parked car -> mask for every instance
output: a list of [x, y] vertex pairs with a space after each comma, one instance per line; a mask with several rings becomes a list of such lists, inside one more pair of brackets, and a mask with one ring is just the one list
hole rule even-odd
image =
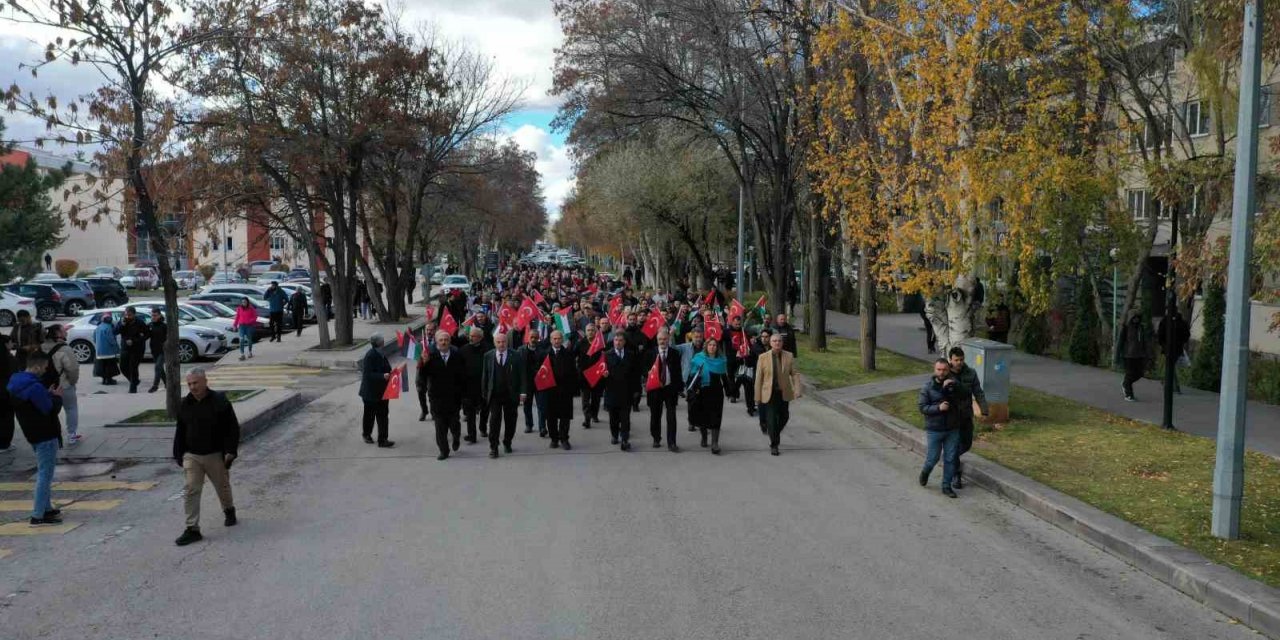
[[[214, 292], [210, 293], [201, 293], [191, 296], [188, 300], [192, 302], [201, 301], [211, 301], [220, 303], [234, 310], [246, 296], [240, 293], [226, 292]], [[257, 313], [260, 324], [269, 325], [269, 319], [270, 315], [269, 306], [261, 297], [249, 297]], [[292, 329], [292, 322], [290, 314], [286, 313], [283, 319], [283, 325], [286, 330]]]
[[[307, 300], [307, 309], [304, 318], [304, 322], [313, 322], [317, 320], [315, 310], [315, 303], [311, 288], [305, 284], [290, 282], [286, 282], [279, 285], [291, 298], [295, 290], [302, 290]], [[287, 312], [286, 315], [293, 315]]]
[[28, 282], [5, 285], [4, 289], [23, 297], [32, 298], [35, 302], [36, 317], [42, 321], [53, 320], [62, 310], [62, 296], [52, 286], [42, 283], [32, 283]]
[[190, 270], [175, 271], [173, 275], [176, 284], [179, 289], [197, 289], [204, 285], [204, 278], [199, 272]]
[[111, 266], [100, 266], [95, 268], [91, 271], [96, 276], [105, 277], [115, 279], [121, 278], [124, 274], [119, 268]]
[[445, 276], [442, 281], [440, 293], [447, 293], [455, 290], [460, 290], [467, 294], [471, 293], [471, 285], [469, 280], [466, 276], [454, 274]]
[[234, 271], [226, 271], [228, 272], [219, 271], [214, 274], [206, 284], [210, 285], [217, 284], [240, 284], [245, 283], [245, 279]]
[[256, 277], [255, 284], [262, 286], [268, 285], [272, 282], [284, 282], [288, 280], [288, 275], [286, 272], [276, 271], [268, 271], [260, 274]]
[[24, 309], [34, 314], [36, 310], [35, 306], [36, 304], [34, 299], [26, 297], [7, 291], [0, 290], [0, 327], [12, 327], [16, 322], [16, 315], [18, 311]]
[[83, 282], [87, 283], [93, 292], [97, 308], [110, 308], [129, 303], [129, 297], [127, 291], [118, 279], [110, 277], [95, 277], [82, 278]]
[[266, 293], [266, 287], [250, 284], [209, 284], [200, 290], [200, 294], [211, 293], [232, 293], [250, 297], [256, 299], [263, 300]]
[[64, 279], [59, 274], [51, 272], [43, 272], [39, 273], [27, 280], [29, 282], [46, 282], [54, 280], [59, 280]]
[[[218, 330], [180, 321], [179, 328], [178, 358], [181, 363], [193, 362], [203, 357], [213, 357], [229, 350], [224, 334]], [[123, 320], [124, 308], [102, 309], [80, 317], [65, 325], [68, 344], [79, 363], [86, 364], [93, 362], [95, 353], [93, 332], [101, 322], [104, 315], [110, 312], [114, 323], [118, 324]], [[150, 316], [139, 314], [139, 319], [145, 324], [150, 322]], [[146, 356], [150, 356], [149, 340], [147, 341]]]
[[304, 278], [309, 280], [311, 275], [309, 270], [304, 268], [293, 268], [287, 273], [287, 278], [291, 280]]
[[[200, 297], [206, 294], [198, 294], [187, 300], [187, 304], [198, 307], [203, 310], [218, 317], [234, 320], [235, 314], [235, 308], [213, 299], [207, 299]], [[254, 337], [256, 341], [268, 336], [270, 332], [269, 318], [265, 310], [259, 314], [255, 328]], [[224, 294], [208, 294], [218, 296]]]
[[66, 279], [50, 281], [44, 283], [53, 287], [62, 297], [63, 304], [62, 308], [66, 316], [78, 316], [83, 310], [97, 308], [96, 295], [88, 282], [76, 279]]
[[248, 263], [250, 274], [255, 274], [253, 275], [264, 273], [272, 270], [272, 267], [279, 263], [275, 261], [271, 260], [259, 260]]
[[126, 270], [124, 275], [120, 278], [120, 282], [126, 289], [149, 290], [156, 288], [157, 284], [157, 279], [153, 271], [149, 268], [133, 268]]
[[[218, 330], [225, 335], [229, 348], [239, 348], [239, 334], [231, 327], [235, 322], [217, 316], [197, 307], [182, 302], [178, 306], [179, 321]], [[139, 302], [129, 304], [124, 308], [134, 308], [138, 315], [145, 315], [149, 317], [153, 309], [160, 309], [163, 313], [165, 305], [161, 302]]]

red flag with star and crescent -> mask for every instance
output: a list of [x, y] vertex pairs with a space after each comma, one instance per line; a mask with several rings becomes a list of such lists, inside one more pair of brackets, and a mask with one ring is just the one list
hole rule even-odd
[[748, 346], [749, 342], [746, 337], [745, 330], [734, 333], [732, 333], [730, 337], [731, 343], [739, 358], [745, 358], [748, 354]]
[[736, 317], [742, 317], [745, 313], [745, 307], [735, 298], [731, 300], [728, 312], [727, 319], [731, 322]]
[[647, 375], [645, 387], [647, 391], [653, 391], [662, 387], [660, 370], [659, 370], [661, 359], [655, 357], [654, 362]]
[[396, 368], [391, 372], [391, 376], [388, 380], [386, 388], [382, 397], [383, 400], [390, 400], [399, 399], [401, 388], [401, 368]]
[[595, 337], [589, 347], [587, 355], [592, 356], [599, 352], [604, 351], [605, 345], [602, 332], [597, 332]]
[[608, 371], [604, 356], [602, 353], [597, 362], [582, 373], [591, 388], [595, 387], [606, 372]]
[[550, 356], [547, 355], [535, 375], [535, 386], [538, 391], [543, 391], [555, 387], [556, 383], [550, 361]]
[[536, 290], [532, 290], [532, 298], [535, 303], [540, 304], [545, 304], [545, 300], [540, 291]]
[[608, 310], [610, 315], [614, 314], [618, 312], [622, 305], [622, 300], [621, 296], [615, 296], [610, 300]]
[[713, 339], [719, 342], [723, 342], [723, 326], [718, 319], [713, 319], [705, 323], [704, 334], [707, 339]]
[[438, 329], [445, 332], [451, 336], [457, 333], [458, 327], [457, 321], [450, 312], [443, 312]]
[[516, 310], [504, 304], [498, 313], [499, 322], [510, 326], [512, 325], [516, 314]]
[[519, 309], [516, 313], [512, 325], [519, 330], [526, 330], [533, 320], [541, 317], [541, 314], [530, 298], [525, 297]]
[[655, 307], [643, 324], [642, 331], [649, 339], [653, 339], [665, 324], [665, 319]]

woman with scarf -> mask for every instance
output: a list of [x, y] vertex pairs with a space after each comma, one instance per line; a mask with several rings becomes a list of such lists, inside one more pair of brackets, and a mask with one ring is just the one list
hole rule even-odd
[[119, 340], [109, 312], [102, 315], [102, 320], [94, 331], [94, 346], [95, 352], [94, 377], [101, 378], [104, 385], [115, 385], [114, 377], [120, 374], [119, 362], [120, 350]]
[[691, 388], [697, 388], [692, 403], [691, 414], [696, 417], [695, 423], [699, 426], [701, 434], [701, 446], [705, 448], [708, 444], [708, 431], [711, 436], [711, 453], [720, 455], [719, 440], [727, 379], [727, 360], [720, 352], [718, 340], [708, 339], [705, 343], [704, 350], [694, 355], [691, 362], [694, 377], [691, 381]]

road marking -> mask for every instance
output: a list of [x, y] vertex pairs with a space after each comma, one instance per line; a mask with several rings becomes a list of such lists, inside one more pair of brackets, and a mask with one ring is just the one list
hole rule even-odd
[[[123, 500], [86, 500], [82, 501], [68, 500], [54, 500], [54, 507], [74, 511], [105, 511], [116, 508], [122, 504]], [[32, 505], [30, 500], [0, 500], [0, 511], [29, 511]]]
[[0, 525], [0, 536], [12, 535], [17, 536], [40, 535], [59, 535], [64, 534], [79, 527], [81, 523], [66, 523], [58, 525], [49, 525], [33, 526], [23, 520], [16, 522], [11, 522]]
[[[66, 481], [53, 483], [52, 489], [63, 491], [101, 491], [120, 490], [143, 491], [153, 489], [158, 483], [153, 481], [128, 482], [124, 481]], [[34, 490], [35, 482], [0, 482], [0, 491], [27, 491]]]

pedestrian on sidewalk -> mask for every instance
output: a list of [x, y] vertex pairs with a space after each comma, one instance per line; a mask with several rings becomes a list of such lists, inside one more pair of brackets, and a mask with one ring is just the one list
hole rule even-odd
[[450, 434], [452, 438], [452, 450], [457, 451], [460, 447], [461, 424], [459, 418], [460, 400], [465, 384], [465, 366], [456, 349], [452, 346], [450, 333], [442, 330], [435, 333], [435, 350], [424, 350], [424, 357], [427, 361], [425, 373], [429, 379], [428, 386], [437, 444], [439, 451], [438, 460], [448, 459], [450, 452]]
[[297, 287], [294, 291], [289, 300], [289, 307], [291, 312], [293, 324], [296, 331], [296, 337], [301, 337], [304, 326], [308, 303], [306, 294], [301, 287]]
[[372, 436], [375, 421], [377, 425], [377, 446], [383, 448], [392, 448], [395, 442], [389, 440], [389, 400], [385, 400], [384, 396], [392, 370], [390, 363], [381, 351], [385, 341], [380, 334], [374, 333], [369, 338], [370, 347], [362, 360], [361, 369], [361, 382], [358, 394], [363, 403], [362, 433], [364, 442], [371, 444], [375, 442]]
[[258, 317], [256, 309], [248, 297], [244, 297], [236, 310], [232, 328], [237, 331], [240, 339], [239, 348], [240, 353], [239, 360], [244, 362], [247, 349], [249, 359], [253, 357], [253, 339]]
[[701, 447], [708, 448], [708, 435], [710, 435], [710, 446], [712, 454], [719, 455], [721, 451], [719, 445], [724, 403], [728, 377], [727, 359], [720, 351], [720, 343], [714, 339], [708, 339], [702, 352], [694, 355], [691, 364], [696, 379], [692, 381], [697, 392], [689, 401], [691, 408], [689, 415], [697, 417], [701, 438]]
[[770, 453], [775, 456], [780, 455], [780, 436], [789, 420], [789, 402], [799, 397], [797, 375], [794, 368], [794, 356], [783, 349], [783, 336], [774, 332], [769, 338], [770, 350], [758, 357], [755, 384], [755, 394], [758, 399], [758, 407], [766, 426], [766, 431], [770, 441]]
[[43, 348], [49, 363], [42, 381], [46, 387], [58, 387], [61, 391], [61, 405], [65, 414], [67, 433], [67, 446], [74, 446], [80, 442], [81, 437], [78, 433], [78, 400], [76, 391], [79, 375], [79, 363], [72, 352], [67, 346], [64, 327], [56, 324], [50, 326], [46, 332], [46, 341]]
[[173, 456], [176, 463], [184, 469], [184, 508], [186, 519], [186, 529], [175, 542], [180, 547], [203, 539], [199, 525], [203, 486], [206, 476], [213, 485], [224, 514], [224, 526], [230, 527], [238, 524], [229, 477], [229, 470], [237, 457], [240, 437], [240, 426], [232, 404], [224, 395], [209, 388], [206, 374], [203, 368], [194, 368], [187, 374], [186, 381], [189, 392], [179, 405], [173, 448]]
[[[603, 353], [604, 348], [592, 355], [588, 355], [598, 334], [598, 329], [594, 322], [588, 322], [585, 326], [583, 336], [574, 347], [578, 369], [580, 373], [579, 380], [585, 382], [584, 373], [599, 360]], [[599, 422], [599, 412], [604, 390], [604, 385], [598, 384], [593, 388], [586, 384], [580, 384], [581, 402], [583, 417], [583, 429], [590, 429], [592, 421]]]
[[773, 334], [781, 337], [783, 341], [783, 349], [788, 352], [794, 357], [798, 357], [796, 332], [793, 326], [789, 322], [789, 317], [785, 314], [778, 314], [773, 327]]
[[140, 382], [139, 368], [146, 349], [146, 343], [149, 337], [147, 328], [136, 315], [136, 309], [132, 307], [126, 307], [123, 320], [116, 330], [120, 337], [121, 349], [120, 358], [122, 371], [129, 383], [129, 393], [136, 393]]
[[488, 408], [488, 434], [491, 458], [499, 458], [498, 447], [500, 436], [506, 453], [511, 453], [517, 418], [517, 409], [528, 393], [524, 385], [526, 379], [524, 362], [518, 354], [508, 349], [508, 336], [504, 331], [494, 335], [494, 349], [487, 352], [484, 357], [482, 378], [483, 400]]
[[[1161, 350], [1166, 359], [1172, 358], [1176, 361], [1172, 381], [1175, 393], [1181, 393], [1177, 370], [1186, 355], [1185, 350], [1190, 338], [1190, 326], [1176, 308], [1160, 320], [1157, 332]], [[1169, 350], [1170, 333], [1172, 333], [1173, 349]]]
[[[676, 344], [670, 347], [680, 354], [680, 370], [684, 373], [684, 378], [681, 382], [687, 387], [694, 372], [692, 362], [695, 356], [703, 351], [705, 344], [702, 330], [696, 328], [689, 332], [690, 341], [680, 344]], [[695, 432], [703, 426], [698, 422], [699, 416], [695, 413], [693, 404], [686, 402], [686, 418], [689, 432]]]
[[1125, 373], [1122, 385], [1125, 400], [1132, 402], [1136, 400], [1133, 387], [1134, 382], [1142, 379], [1153, 353], [1153, 347], [1149, 329], [1144, 322], [1141, 314], [1131, 310], [1129, 318], [1120, 333], [1119, 343], [1117, 347], [1117, 357], [1122, 360]]
[[37, 462], [37, 470], [32, 513], [30, 517], [30, 525], [57, 524], [61, 522], [60, 510], [54, 509], [51, 500], [51, 487], [55, 469], [57, 452], [62, 444], [61, 427], [57, 416], [60, 409], [60, 391], [56, 386], [49, 388], [42, 383], [41, 379], [47, 369], [48, 359], [42, 351], [28, 353], [26, 369], [13, 374], [6, 387], [15, 415], [25, 437], [33, 448]]
[[928, 445], [924, 465], [920, 473], [919, 482], [922, 487], [927, 485], [929, 476], [941, 457], [943, 462], [942, 493], [951, 498], [957, 497], [952, 487], [960, 440], [960, 436], [957, 406], [958, 384], [952, 375], [950, 365], [946, 359], [935, 360], [933, 374], [921, 389], [918, 399], [918, 408], [925, 417], [925, 422]]
[[153, 308], [151, 312], [151, 320], [149, 324], [149, 346], [154, 365], [153, 376], [153, 383], [147, 393], [155, 393], [161, 385], [167, 386], [165, 367], [165, 346], [168, 328], [160, 308]]
[[102, 378], [102, 385], [116, 385], [114, 377], [120, 374], [120, 369], [118, 361], [120, 350], [119, 340], [113, 322], [112, 313], [104, 313], [99, 324], [94, 331], [95, 360], [93, 373], [94, 377]]
[[11, 345], [14, 350], [18, 370], [26, 369], [26, 359], [29, 354], [40, 350], [43, 337], [43, 328], [41, 323], [34, 321], [29, 311], [24, 308], [16, 312], [16, 323], [10, 333]]
[[288, 296], [279, 286], [278, 281], [272, 281], [265, 295], [265, 299], [269, 306], [270, 342], [282, 342], [284, 308], [288, 301]]
[[989, 414], [989, 407], [977, 371], [965, 364], [965, 354], [962, 348], [957, 346], [952, 348], [949, 353], [949, 365], [951, 373], [957, 382], [955, 397], [955, 409], [959, 423], [960, 441], [956, 456], [955, 471], [952, 488], [963, 488], [963, 464], [960, 457], [972, 448], [975, 427], [974, 420], [973, 403], [977, 401], [982, 415]]
[[14, 433], [14, 419], [13, 406], [7, 390], [7, 386], [11, 377], [16, 371], [16, 362], [9, 350], [9, 336], [0, 334], [0, 453], [7, 453], [12, 451], [12, 440]]

